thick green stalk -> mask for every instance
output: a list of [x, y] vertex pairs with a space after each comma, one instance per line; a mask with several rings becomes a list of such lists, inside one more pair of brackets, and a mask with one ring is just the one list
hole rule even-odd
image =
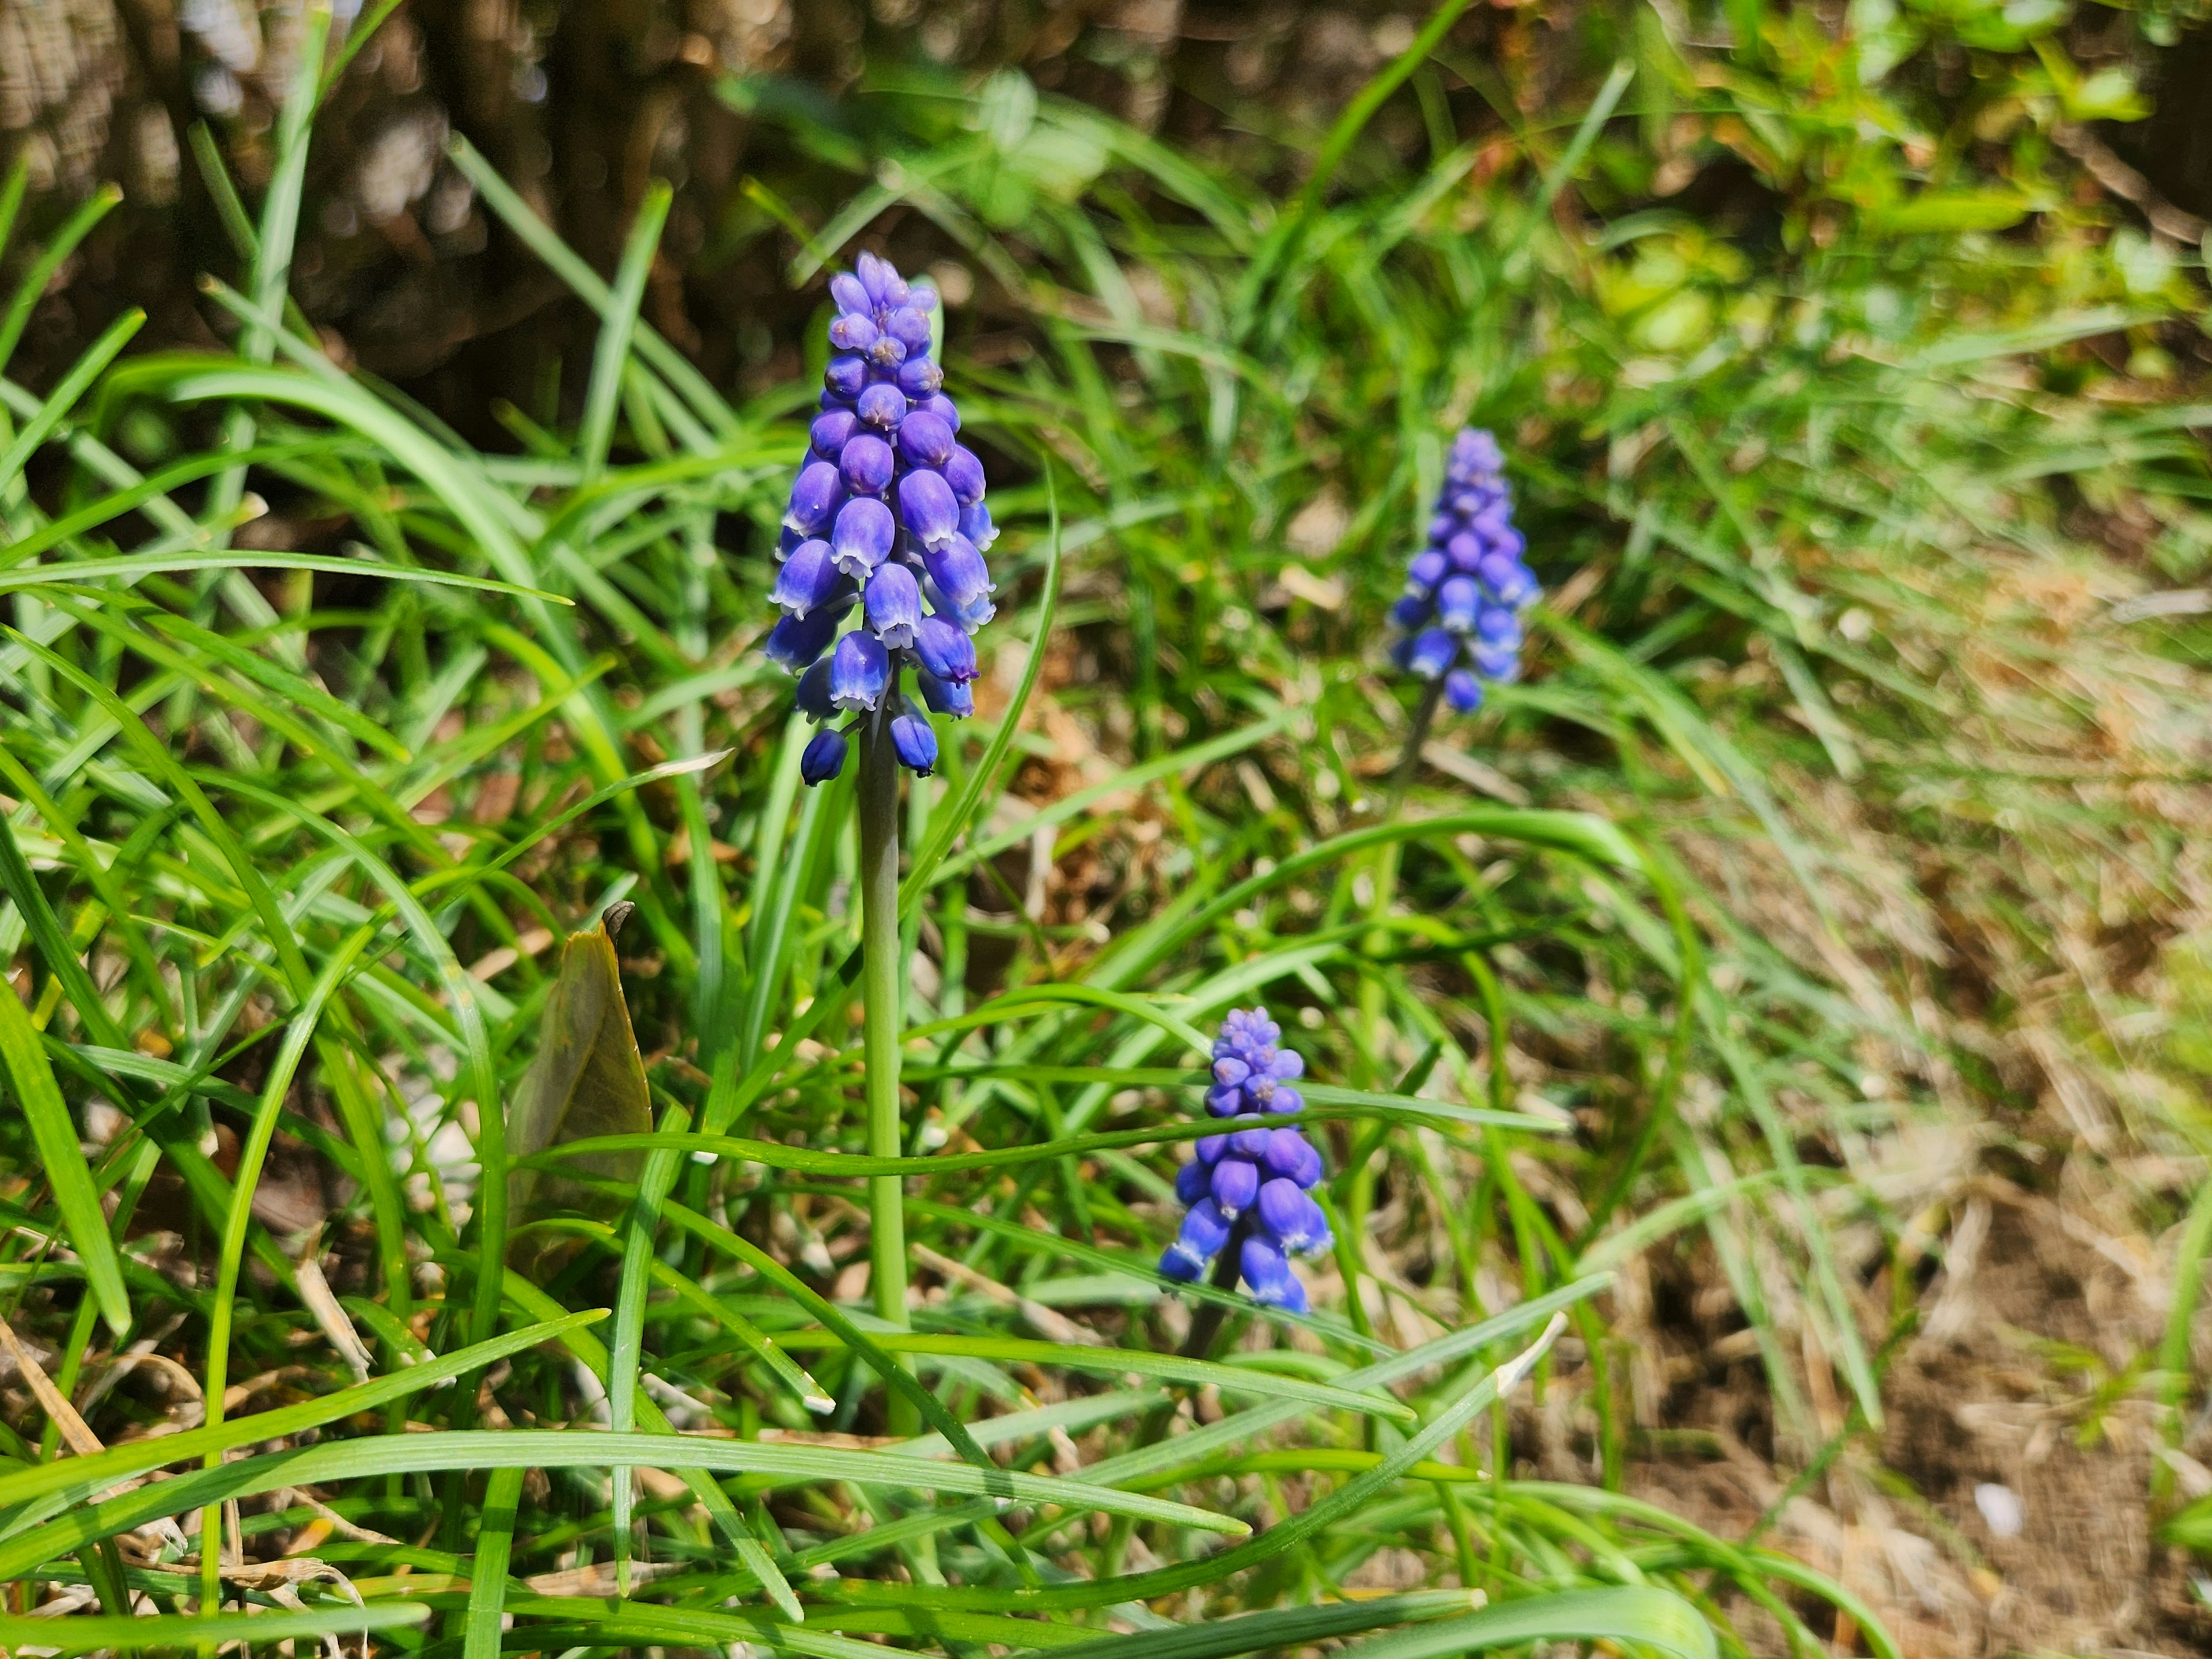
[[[860, 887], [862, 912], [864, 1050], [868, 1149], [872, 1156], [898, 1157], [903, 1152], [899, 1091], [904, 963], [900, 946], [897, 764], [884, 709], [878, 711], [861, 730], [858, 797], [860, 842]], [[908, 1271], [901, 1177], [880, 1175], [871, 1180], [872, 1277], [878, 1314], [894, 1327], [906, 1328]], [[920, 1431], [919, 1413], [897, 1390], [887, 1390], [888, 1427], [893, 1435], [909, 1436]]]

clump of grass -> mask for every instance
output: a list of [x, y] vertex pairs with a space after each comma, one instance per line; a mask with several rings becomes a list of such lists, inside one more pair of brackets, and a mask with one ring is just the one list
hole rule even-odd
[[[2002, 367], [2112, 325], [2104, 314], [1994, 315], [1943, 245], [1921, 248], [1917, 313], [1849, 245], [1753, 284], [1683, 224], [1562, 229], [1559, 202], [1634, 106], [1689, 87], [1662, 40], [1595, 87], [1576, 123], [1476, 183], [1480, 145], [1442, 132], [1425, 169], [1332, 193], [1380, 98], [1423, 70], [1426, 35], [1351, 111], [1289, 202], [1003, 76], [971, 100], [968, 137], [877, 131], [920, 204], [1015, 303], [1040, 350], [1018, 369], [963, 368], [1008, 530], [980, 713], [904, 797], [900, 1144], [872, 1144], [860, 1042], [860, 858], [849, 778], [800, 792], [806, 728], [758, 652], [775, 526], [811, 386], [733, 406], [639, 316], [667, 198], [648, 193], [611, 283], [563, 250], [478, 156], [455, 154], [489, 208], [603, 319], [580, 417], [487, 453], [329, 361], [283, 302], [317, 77], [288, 111], [223, 357], [118, 356], [124, 323], [47, 397], [0, 383], [15, 422], [0, 469], [10, 549], [1, 922], [26, 995], [0, 999], [0, 1059], [22, 1109], [7, 1290], [33, 1405], [9, 1427], [0, 1578], [67, 1619], [0, 1622], [0, 1640], [96, 1648], [348, 1634], [438, 1654], [757, 1643], [810, 1655], [1071, 1643], [1193, 1659], [1341, 1640], [1377, 1659], [1575, 1638], [1692, 1655], [1853, 1627], [1888, 1653], [1877, 1610], [1778, 1551], [1724, 1540], [1621, 1490], [1632, 1431], [1656, 1425], [1607, 1274], [1692, 1251], [1734, 1293], [1772, 1395], [1770, 1451], [1818, 1474], [1882, 1419], [1880, 1367], [1912, 1318], [1905, 1234], [1875, 1186], [1883, 1133], [1938, 1105], [1956, 1029], [1911, 1018], [1942, 952], [1900, 844], [1968, 863], [2003, 836], [2058, 869], [2141, 833], [2111, 808], [2085, 819], [1994, 744], [2022, 731], [2066, 753], [2085, 712], [2038, 683], [2038, 641], [2007, 609], [2068, 555], [2043, 481], [2128, 441], [2129, 489], [2194, 481], [2172, 416], [2011, 395]], [[1176, 1354], [1193, 1315], [1156, 1271], [1212, 1020], [1264, 993], [1307, 1060], [1334, 1251], [1302, 1317], [1203, 1285], [1182, 1292], [1226, 1327], [1212, 1360]], [[1413, 694], [1380, 679], [1379, 625], [1462, 418], [1515, 432], [1524, 529], [1556, 598], [1534, 619], [1538, 671], [1431, 758], [1401, 812], [1380, 810]], [[592, 986], [619, 1112], [511, 1134]], [[919, 1293], [872, 1314], [868, 1182], [897, 1178]], [[895, 204], [874, 184], [809, 240], [803, 280]], [[183, 455], [145, 477], [111, 445], [124, 415], [167, 422]], [[1972, 912], [1989, 935], [2049, 943], [2053, 933], [1984, 881]], [[2119, 647], [2069, 663], [2137, 697], [2162, 671]], [[984, 228], [1011, 173], [1038, 211], [1024, 242]], [[1923, 1080], [1911, 1099], [1857, 1086], [1875, 1062]], [[1515, 1395], [1583, 1413], [1561, 1439]], [[26, 279], [20, 315], [97, 202]], [[946, 100], [882, 100], [920, 123]]]

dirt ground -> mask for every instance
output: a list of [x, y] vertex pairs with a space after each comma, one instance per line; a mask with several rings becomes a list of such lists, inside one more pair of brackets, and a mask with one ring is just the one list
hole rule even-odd
[[[2125, 1370], [2131, 1356], [2155, 1349], [2162, 1323], [2166, 1261], [2145, 1241], [2108, 1235], [2070, 1206], [1987, 1176], [1975, 1182], [1953, 1237], [1947, 1267], [1927, 1289], [1919, 1334], [1889, 1364], [1879, 1460], [1869, 1447], [1840, 1456], [1826, 1477], [1785, 1504], [1766, 1540], [1841, 1582], [1879, 1616], [1906, 1659], [1988, 1659], [2014, 1653], [2187, 1656], [2212, 1652], [2212, 1608], [2193, 1586], [2188, 1556], [2154, 1540], [2154, 1465], [2166, 1463], [2176, 1502], [2212, 1490], [2212, 1424], [2198, 1421], [2180, 1455], [2159, 1451], [2152, 1407]], [[1747, 1375], [1741, 1387], [1700, 1389], [1689, 1409], [1703, 1427], [1696, 1450], [1638, 1463], [1631, 1488], [1728, 1538], [1741, 1539], [1784, 1493], [1785, 1477], [1747, 1443], [1763, 1433], [1764, 1395]], [[1755, 1651], [1787, 1652], [1780, 1626], [1758, 1608], [1734, 1609]], [[1825, 1613], [1814, 1625], [1838, 1654], [1869, 1651], [1855, 1628], [1825, 1628]]]

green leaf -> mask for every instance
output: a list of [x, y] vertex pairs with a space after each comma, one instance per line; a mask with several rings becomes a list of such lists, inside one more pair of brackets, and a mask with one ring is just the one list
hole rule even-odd
[[76, 1616], [59, 1618], [0, 1617], [0, 1645], [19, 1650], [26, 1647], [70, 1654], [104, 1650], [191, 1650], [234, 1643], [270, 1644], [290, 1639], [360, 1635], [417, 1626], [428, 1620], [433, 1609], [421, 1602], [400, 1601], [363, 1607], [345, 1603], [318, 1607], [307, 1611], [273, 1611], [252, 1613], [145, 1617]]
[[131, 1329], [133, 1315], [120, 1264], [90, 1169], [81, 1150], [78, 1129], [54, 1078], [39, 1034], [13, 986], [0, 982], [0, 1060], [36, 1143], [43, 1176], [53, 1194], [71, 1244], [79, 1257], [104, 1322], [118, 1337]]

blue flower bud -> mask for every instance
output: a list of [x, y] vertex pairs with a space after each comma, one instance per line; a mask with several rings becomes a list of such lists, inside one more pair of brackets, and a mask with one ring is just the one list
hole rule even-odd
[[825, 368], [824, 381], [826, 389], [844, 401], [850, 402], [858, 398], [868, 383], [869, 362], [866, 356], [857, 353], [843, 353], [830, 357]]
[[934, 730], [925, 718], [908, 713], [897, 715], [890, 721], [890, 734], [900, 764], [925, 777], [933, 773], [939, 750]]
[[900, 477], [896, 487], [899, 516], [906, 529], [927, 550], [944, 548], [958, 532], [959, 506], [941, 473], [929, 470], [917, 470]]
[[763, 649], [769, 659], [797, 673], [816, 660], [833, 639], [846, 607], [834, 604], [812, 609], [805, 618], [786, 614], [770, 630]]
[[1194, 1159], [1180, 1166], [1175, 1183], [1175, 1190], [1178, 1200], [1187, 1207], [1195, 1204], [1208, 1194], [1212, 1172], [1207, 1165]]
[[836, 711], [830, 695], [831, 664], [826, 658], [816, 661], [800, 676], [794, 696], [794, 704], [799, 712], [817, 722], [825, 721], [832, 718]]
[[1236, 1156], [1233, 1151], [1220, 1159], [1213, 1167], [1210, 1185], [1211, 1196], [1220, 1212], [1232, 1218], [1253, 1203], [1260, 1184], [1257, 1168], [1249, 1159]]
[[919, 409], [911, 411], [899, 426], [899, 452], [908, 463], [919, 467], [942, 468], [956, 447], [952, 428], [939, 416], [930, 410]]
[[879, 331], [872, 320], [865, 314], [849, 312], [838, 317], [830, 326], [830, 342], [842, 351], [867, 353], [879, 339]]
[[830, 525], [843, 497], [843, 484], [838, 467], [826, 461], [812, 461], [803, 466], [795, 481], [782, 525], [804, 535], [811, 535]]
[[858, 418], [853, 411], [841, 406], [818, 415], [810, 430], [811, 449], [815, 457], [834, 463], [838, 459], [847, 442], [858, 428]]
[[1417, 555], [1408, 566], [1408, 589], [1426, 597], [1451, 570], [1451, 563], [1446, 554], [1439, 549], [1430, 548]]
[[841, 732], [825, 726], [815, 734], [803, 751], [800, 763], [800, 775], [805, 783], [811, 787], [835, 778], [842, 772], [848, 750], [848, 741]]
[[773, 602], [792, 615], [801, 617], [835, 598], [844, 578], [833, 560], [831, 545], [817, 538], [803, 542], [781, 565], [772, 595]]
[[1479, 675], [1493, 681], [1506, 684], [1517, 677], [1519, 664], [1519, 645], [1517, 641], [1509, 644], [1477, 643], [1473, 653], [1474, 668]]
[[1392, 620], [1401, 629], [1411, 630], [1419, 629], [1429, 620], [1435, 610], [1433, 599], [1428, 596], [1409, 593], [1401, 597], [1395, 605], [1391, 613]]
[[962, 629], [936, 617], [923, 618], [915, 629], [914, 647], [922, 667], [942, 680], [963, 684], [974, 679], [978, 673], [977, 656], [971, 639]]
[[886, 648], [896, 651], [910, 648], [915, 642], [916, 628], [922, 621], [919, 586], [910, 571], [902, 564], [890, 561], [878, 567], [868, 581], [864, 594], [864, 607], [868, 624]]
[[1486, 606], [1480, 613], [1476, 628], [1480, 637], [1485, 644], [1519, 646], [1522, 635], [1519, 620], [1514, 611], [1504, 606]]
[[1210, 1165], [1217, 1162], [1226, 1152], [1229, 1137], [1225, 1134], [1200, 1137], [1193, 1144], [1195, 1155], [1201, 1163]]
[[942, 369], [934, 361], [926, 356], [909, 357], [898, 369], [896, 379], [899, 388], [912, 398], [928, 396], [938, 392], [943, 384]]
[[933, 713], [963, 719], [972, 716], [975, 708], [972, 689], [969, 683], [951, 681], [941, 678], [925, 667], [916, 669], [917, 687], [927, 706]]
[[847, 487], [857, 495], [878, 496], [890, 485], [896, 464], [890, 444], [872, 432], [860, 432], [848, 441], [840, 457], [840, 470]]
[[907, 285], [890, 261], [864, 251], [856, 258], [855, 267], [859, 279], [875, 307], [887, 308], [905, 303], [908, 294]]
[[831, 659], [830, 698], [836, 708], [848, 712], [874, 709], [887, 687], [890, 665], [884, 644], [866, 631], [854, 630], [840, 637]]
[[1455, 713], [1470, 714], [1480, 708], [1484, 699], [1480, 679], [1465, 667], [1453, 668], [1444, 676], [1444, 696], [1447, 703]]
[[876, 340], [867, 354], [872, 363], [878, 370], [886, 372], [896, 369], [908, 356], [907, 348], [902, 341], [888, 334], [884, 334]]
[[957, 408], [951, 398], [939, 392], [929, 395], [919, 400], [915, 406], [917, 410], [926, 411], [942, 420], [951, 432], [957, 434], [960, 428], [961, 420]]
[[896, 538], [896, 526], [890, 510], [881, 501], [865, 497], [848, 500], [838, 514], [831, 538], [836, 566], [844, 574], [863, 580], [884, 562]]
[[930, 325], [923, 311], [908, 303], [891, 310], [885, 319], [884, 331], [902, 343], [909, 357], [927, 350], [931, 338]]
[[830, 286], [831, 295], [842, 312], [867, 313], [874, 309], [874, 301], [864, 283], [854, 275], [841, 272], [831, 276]]
[[856, 407], [859, 418], [870, 425], [886, 430], [893, 430], [899, 427], [908, 411], [908, 399], [896, 387], [887, 383], [879, 382], [867, 386], [858, 396]]

